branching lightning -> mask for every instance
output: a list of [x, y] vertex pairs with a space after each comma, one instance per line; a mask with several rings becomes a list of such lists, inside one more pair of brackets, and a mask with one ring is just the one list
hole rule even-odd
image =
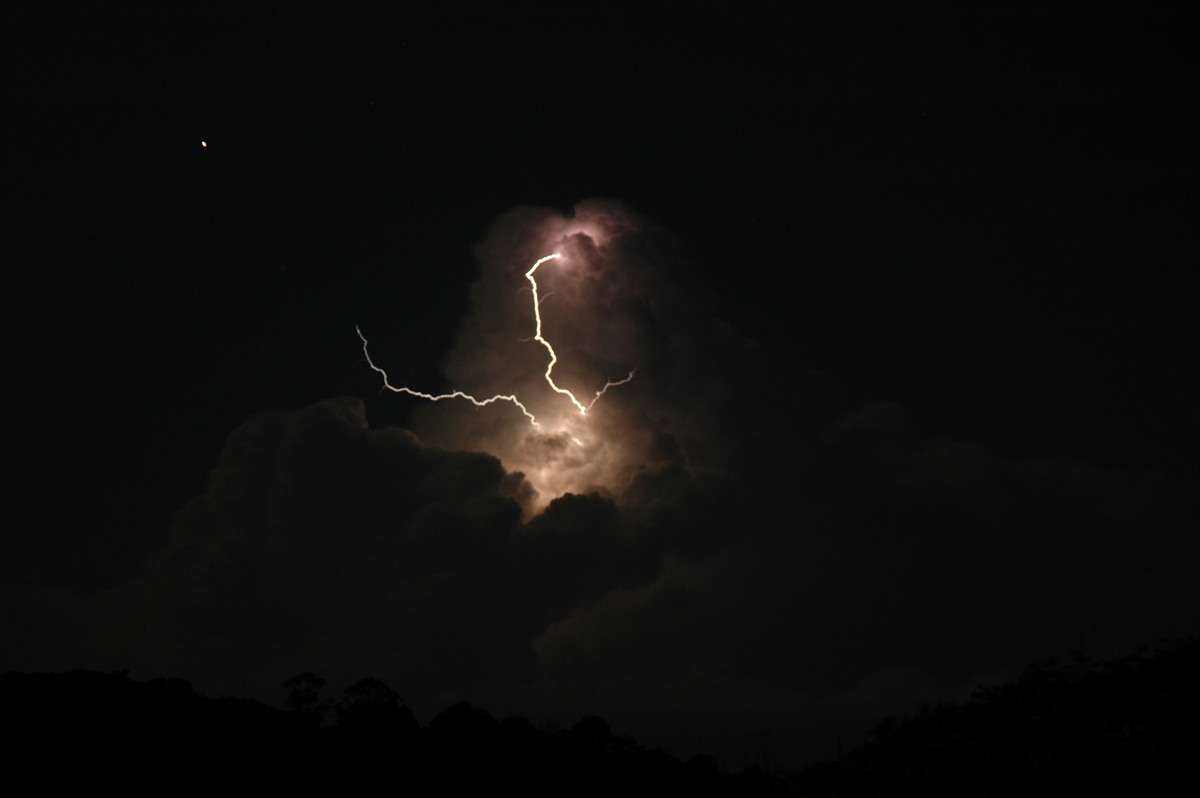
[[538, 294], [538, 287], [534, 274], [540, 265], [549, 260], [556, 259], [562, 256], [558, 253], [554, 253], [538, 259], [525, 274], [531, 285], [535, 318], [535, 331], [534, 340], [542, 344], [550, 354], [550, 359], [544, 375], [547, 383], [555, 391], [567, 397], [579, 411], [581, 415], [585, 414], [606, 391], [611, 387], [629, 382], [634, 376], [636, 369], [632, 370], [626, 378], [618, 381], [609, 381], [598, 391], [587, 405], [582, 404], [572, 392], [557, 385], [554, 381], [552, 375], [553, 369], [558, 359], [555, 351], [551, 345], [542, 335], [542, 322], [540, 312], [540, 302]]
[[[552, 372], [558, 360], [557, 354], [550, 343], [542, 336], [539, 290], [534, 274], [540, 265], [547, 261], [562, 257], [557, 252], [538, 259], [525, 274], [531, 286], [535, 324], [535, 333], [532, 339], [543, 345], [551, 357], [543, 377], [552, 390], [567, 397], [583, 416], [609, 388], [627, 383], [633, 379], [637, 369], [632, 369], [625, 378], [615, 381], [607, 381], [585, 406], [570, 390], [561, 387], [554, 382]], [[460, 390], [445, 394], [436, 395], [420, 392], [404, 386], [391, 385], [385, 370], [373, 363], [368, 350], [368, 341], [357, 325], [356, 331], [363, 344], [363, 352], [369, 366], [383, 377], [383, 387], [397, 393], [402, 393], [436, 402], [447, 399], [465, 399], [480, 408], [501, 401], [510, 402], [520, 409], [534, 427], [540, 429], [541, 425], [525, 405], [514, 395], [497, 395], [481, 400]]]
[[506, 401], [516, 405], [535, 427], [540, 427], [535, 417], [515, 395], [495, 395], [482, 401], [458, 389], [449, 394], [434, 395], [413, 390], [403, 386], [398, 387], [391, 385], [384, 369], [374, 364], [368, 351], [368, 343], [360, 328], [356, 324], [356, 330], [363, 343], [363, 351], [370, 368], [382, 375], [384, 387], [394, 392], [407, 394], [436, 402], [446, 399], [461, 398], [469, 401], [478, 407], [483, 407], [499, 401]]

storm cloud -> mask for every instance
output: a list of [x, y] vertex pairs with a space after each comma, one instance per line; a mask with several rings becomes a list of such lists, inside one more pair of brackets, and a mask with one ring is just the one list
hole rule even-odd
[[[711, 291], [695, 286], [668, 235], [619, 203], [589, 200], [570, 214], [520, 207], [497, 219], [478, 250], [480, 273], [460, 338], [445, 363], [450, 384], [478, 395], [518, 393], [543, 425], [535, 429], [513, 406], [442, 402], [420, 409], [412, 430], [371, 426], [360, 398], [339, 398], [251, 417], [229, 436], [204, 490], [175, 514], [167, 544], [148, 560], [141, 576], [114, 590], [81, 596], [16, 589], [4, 633], [9, 650], [54, 651], [82, 666], [130, 669], [136, 676], [187, 675], [201, 690], [275, 698], [285, 677], [309, 669], [342, 684], [369, 674], [385, 680], [425, 715], [458, 698], [530, 716], [602, 714], [618, 729], [679, 748], [704, 747], [734, 758], [753, 748], [752, 736], [768, 726], [795, 762], [832, 752], [830, 740], [927, 700], [961, 696], [975, 684], [1013, 674], [1031, 659], [1089, 646], [1106, 653], [1194, 628], [1200, 617], [1200, 553], [1178, 485], [1163, 475], [1097, 467], [1073, 458], [1006, 458], [979, 442], [926, 437], [902, 404], [842, 400], [833, 379], [792, 362], [770, 362], [759, 347], [718, 320]], [[532, 306], [524, 274], [536, 258], [557, 250], [565, 256], [540, 281], [547, 336], [559, 351], [557, 380], [584, 395], [636, 367], [634, 380], [609, 390], [583, 418], [545, 383], [546, 351], [532, 341]]]

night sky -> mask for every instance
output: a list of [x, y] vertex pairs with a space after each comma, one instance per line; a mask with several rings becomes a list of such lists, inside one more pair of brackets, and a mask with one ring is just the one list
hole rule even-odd
[[[778, 761], [797, 766], [856, 742], [873, 722], [1016, 675], [1028, 662], [1081, 649], [1106, 656], [1200, 629], [1200, 541], [1196, 534], [1195, 264], [1194, 19], [1092, 11], [1028, 17], [887, 12], [866, 4], [844, 18], [626, 17], [619, 13], [405, 16], [373, 11], [214, 12], [201, 19], [19, 16], [16, 91], [9, 104], [7, 276], [9, 516], [0, 539], [0, 670], [101, 669], [190, 678], [201, 691], [279, 700], [286, 677], [311, 669], [339, 686], [372, 675], [394, 687], [424, 720], [454, 700], [569, 724], [585, 713], [682, 755], [708, 749], [731, 766], [750, 758], [767, 729]], [[564, 242], [578, 271], [544, 272], [547, 336], [563, 346], [558, 373], [591, 391], [637, 367], [635, 379], [600, 398], [586, 422], [567, 418], [544, 392], [524, 270]], [[423, 391], [521, 392], [549, 414], [541, 436], [512, 405], [433, 404], [387, 392], [364, 356], [356, 324], [392, 382]]]

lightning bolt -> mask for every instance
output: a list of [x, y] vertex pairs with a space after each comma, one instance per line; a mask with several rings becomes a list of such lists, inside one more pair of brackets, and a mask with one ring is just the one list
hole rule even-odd
[[447, 394], [434, 395], [413, 390], [403, 386], [392, 386], [384, 369], [374, 364], [368, 351], [368, 341], [362, 333], [360, 328], [356, 325], [356, 330], [363, 343], [363, 351], [369, 366], [383, 377], [383, 386], [394, 392], [406, 394], [436, 402], [446, 399], [462, 398], [467, 400], [478, 407], [483, 407], [501, 401], [506, 401], [516, 405], [535, 427], [541, 428], [535, 417], [521, 401], [514, 395], [496, 395], [486, 399], [480, 400], [460, 390], [456, 390]]
[[[540, 265], [547, 261], [562, 257], [558, 252], [539, 258], [525, 274], [531, 285], [535, 323], [535, 335], [531, 340], [537, 341], [545, 347], [550, 357], [544, 376], [551, 389], [567, 397], [583, 416], [609, 388], [627, 383], [635, 377], [636, 367], [622, 380], [608, 381], [585, 406], [570, 390], [558, 386], [553, 379], [552, 372], [558, 360], [557, 354], [550, 343], [543, 337], [538, 286], [534, 274]], [[501, 401], [510, 402], [521, 410], [535, 428], [542, 428], [536, 418], [515, 395], [497, 395], [481, 400], [460, 390], [445, 394], [435, 395], [417, 391], [404, 386], [395, 386], [391, 384], [385, 370], [374, 363], [368, 351], [368, 341], [356, 324], [356, 331], [363, 345], [363, 353], [370, 368], [382, 375], [384, 387], [394, 392], [406, 394], [435, 402], [447, 399], [465, 399], [480, 408]]]
[[542, 335], [542, 325], [538, 287], [534, 274], [542, 263], [562, 257], [559, 253], [554, 253], [538, 259], [525, 274], [531, 285], [535, 318], [535, 334], [533, 339], [543, 345], [551, 356], [544, 375], [547, 383], [555, 391], [565, 396], [572, 402], [583, 416], [609, 388], [626, 383], [633, 379], [636, 369], [632, 370], [626, 378], [618, 381], [609, 381], [598, 391], [587, 405], [582, 404], [572, 392], [557, 385], [553, 380], [552, 373], [558, 358], [552, 346]]

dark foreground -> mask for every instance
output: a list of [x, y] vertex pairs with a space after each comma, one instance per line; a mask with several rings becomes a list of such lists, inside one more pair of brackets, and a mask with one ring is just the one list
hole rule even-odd
[[793, 774], [767, 773], [755, 766], [736, 774], [719, 772], [713, 757], [699, 754], [686, 762], [615, 734], [601, 718], [586, 717], [567, 730], [540, 729], [523, 717], [496, 718], [466, 703], [449, 707], [422, 728], [395, 692], [374, 678], [349, 686], [340, 702], [322, 701], [319, 677], [305, 673], [286, 682], [287, 710], [246, 699], [203, 697], [179, 678], [136, 682], [119, 673], [7, 674], [0, 676], [2, 792], [21, 795], [111, 792], [127, 795], [293, 794], [450, 795], [510, 793], [524, 795], [786, 795], [833, 796], [916, 795], [1192, 795], [1200, 784], [1200, 640], [1177, 641], [1111, 662], [1095, 663], [1083, 659], [1035, 665], [1014, 683], [981, 690], [967, 703], [925, 707], [911, 719], [882, 721], [863, 745], [839, 760], [819, 763]]

